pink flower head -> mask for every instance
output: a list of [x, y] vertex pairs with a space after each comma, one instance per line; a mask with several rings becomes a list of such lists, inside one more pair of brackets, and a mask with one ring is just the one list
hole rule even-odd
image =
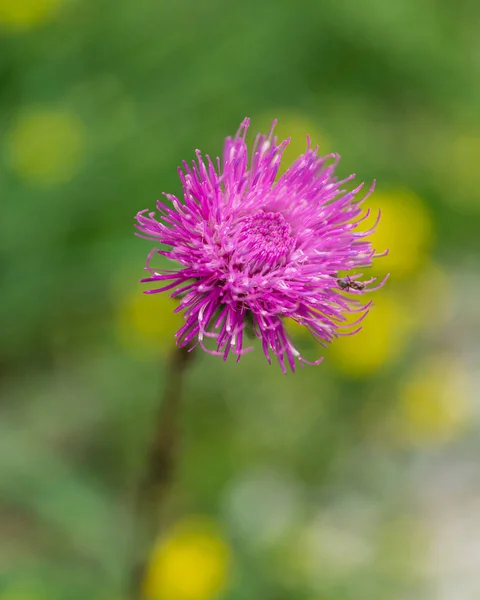
[[[337, 273], [370, 266], [374, 257], [379, 256], [366, 238], [373, 232], [380, 215], [371, 229], [359, 232], [359, 224], [369, 216], [369, 209], [362, 217], [361, 201], [355, 199], [363, 184], [348, 192], [341, 187], [355, 175], [339, 182], [333, 175], [339, 155], [318, 156], [318, 147], [312, 149], [307, 135], [307, 150], [276, 180], [283, 152], [290, 140], [279, 143], [273, 135], [274, 122], [268, 135], [257, 135], [249, 158], [245, 139], [250, 120], [245, 119], [235, 137], [225, 139], [223, 161], [202, 158], [200, 151], [190, 167], [185, 161], [179, 174], [183, 187], [183, 201], [170, 194], [164, 194], [170, 203], [157, 202], [159, 218], [145, 210], [136, 215], [137, 227], [142, 237], [166, 245], [169, 249], [154, 249], [148, 257], [146, 269], [151, 276], [141, 281], [159, 286], [144, 293], [156, 293], [174, 289], [170, 297], [181, 299], [177, 311], [183, 311], [185, 323], [176, 334], [178, 347], [199, 345], [208, 352], [227, 358], [231, 352], [238, 357], [251, 349], [243, 346], [247, 326], [260, 341], [268, 363], [275, 355], [285, 373], [287, 362], [294, 372], [295, 361], [307, 362], [296, 348], [284, 325], [284, 319], [289, 318], [306, 327], [323, 346], [340, 335], [356, 334], [360, 326], [349, 333], [340, 333], [347, 325], [347, 312], [360, 313], [354, 327], [367, 315], [371, 302], [364, 304], [352, 297], [379, 288], [384, 282], [374, 285], [375, 277], [361, 282], [358, 275], [340, 278]], [[157, 253], [179, 263], [179, 268], [171, 270], [157, 270], [150, 266], [151, 257]], [[214, 349], [207, 349], [206, 341], [210, 339]]]

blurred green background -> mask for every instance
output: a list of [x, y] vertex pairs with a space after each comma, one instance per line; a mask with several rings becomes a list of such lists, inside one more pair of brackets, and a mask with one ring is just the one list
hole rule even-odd
[[[340, 173], [378, 184], [368, 206], [381, 207], [384, 215], [374, 242], [380, 251], [389, 246], [390, 256], [377, 262], [378, 274], [392, 273], [387, 286], [374, 295], [375, 306], [359, 335], [337, 341], [325, 354], [324, 364], [284, 377], [277, 365], [269, 367], [259, 347], [237, 364], [199, 353], [188, 374], [183, 402], [180, 461], [146, 583], [148, 600], [478, 600], [480, 596], [479, 334], [480, 120], [480, 3], [404, 0], [223, 1], [215, 0], [0, 0], [0, 193], [0, 600], [123, 600], [128, 576], [125, 560], [132, 524], [130, 497], [144, 457], [164, 383], [165, 365], [175, 328], [171, 299], [141, 294], [144, 259], [153, 244], [133, 237], [133, 216], [139, 209], [153, 208], [162, 191], [181, 193], [176, 167], [198, 148], [215, 156], [246, 115], [252, 117], [252, 130], [265, 130], [277, 116], [279, 137], [292, 137], [286, 160], [304, 151], [307, 132], [325, 153], [341, 153]], [[292, 328], [308, 358], [317, 358], [320, 349]]]

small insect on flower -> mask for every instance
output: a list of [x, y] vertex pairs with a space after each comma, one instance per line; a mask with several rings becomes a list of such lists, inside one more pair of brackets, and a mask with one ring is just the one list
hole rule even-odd
[[[155, 212], [141, 211], [136, 215], [138, 235], [163, 245], [149, 254], [146, 269], [150, 276], [141, 281], [157, 285], [145, 293], [155, 293], [171, 290], [171, 297], [179, 300], [177, 311], [183, 312], [185, 322], [176, 335], [178, 346], [193, 348], [198, 344], [207, 352], [227, 358], [231, 352], [239, 358], [253, 348], [244, 347], [244, 334], [250, 333], [260, 339], [268, 363], [274, 355], [285, 373], [287, 363], [294, 372], [296, 363], [309, 363], [299, 353], [285, 327], [284, 320], [290, 318], [307, 328], [315, 339], [324, 346], [339, 336], [355, 334], [361, 327], [345, 332], [360, 323], [369, 311], [372, 302], [364, 304], [344, 293], [353, 290], [359, 295], [380, 288], [385, 281], [378, 282], [373, 278], [358, 282], [358, 275], [341, 277], [332, 274], [370, 267], [374, 258], [386, 255], [376, 253], [367, 238], [374, 231], [380, 215], [371, 229], [360, 231], [358, 226], [371, 214], [368, 209], [363, 214], [362, 203], [373, 191], [373, 184], [363, 199], [356, 198], [363, 184], [348, 192], [343, 186], [355, 177], [338, 180], [334, 175], [339, 155], [318, 156], [318, 147], [312, 149], [308, 135], [306, 151], [277, 179], [281, 157], [290, 140], [279, 142], [273, 134], [275, 120], [268, 135], [256, 135], [249, 160], [246, 138], [250, 120], [245, 119], [235, 137], [226, 139], [222, 159], [213, 160], [196, 152], [197, 160], [190, 165], [184, 162], [179, 174], [183, 189], [183, 201], [170, 194], [164, 194], [168, 202], [157, 201], [158, 219]], [[176, 262], [178, 267], [169, 270], [155, 269], [150, 263], [157, 254]], [[359, 313], [353, 325], [347, 313]]]
[[344, 291], [348, 291], [352, 290], [361, 291], [365, 288], [366, 284], [367, 283], [359, 281], [355, 281], [350, 277], [342, 278], [338, 278], [337, 275], [330, 275], [335, 278], [336, 278], [338, 286]]

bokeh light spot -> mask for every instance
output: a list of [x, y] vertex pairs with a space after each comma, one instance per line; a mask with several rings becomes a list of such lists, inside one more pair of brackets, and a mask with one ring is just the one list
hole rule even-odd
[[135, 355], [142, 354], [142, 350], [149, 349], [165, 354], [175, 345], [175, 334], [184, 322], [182, 315], [174, 312], [179, 303], [169, 298], [167, 293], [151, 294], [144, 294], [145, 286], [139, 286], [127, 294], [118, 304], [117, 313], [117, 333], [122, 344], [127, 351]]
[[20, 177], [36, 184], [45, 185], [54, 185], [70, 180], [78, 170], [85, 146], [85, 131], [82, 121], [74, 114], [65, 110], [43, 109], [30, 109], [20, 114], [10, 133], [8, 141], [8, 150], [12, 167]]
[[467, 391], [467, 376], [463, 367], [452, 357], [441, 357], [424, 358], [401, 386], [399, 396], [399, 402], [403, 425], [402, 432], [404, 438], [415, 443], [432, 442], [446, 442], [463, 429], [469, 420], [472, 408]]
[[344, 337], [334, 341], [329, 350], [328, 355], [342, 372], [351, 377], [367, 377], [386, 365], [391, 363], [403, 352], [413, 330], [417, 324], [415, 319], [406, 306], [397, 297], [382, 290], [378, 295], [378, 299], [363, 322], [363, 327], [361, 331], [353, 335]]
[[374, 270], [381, 269], [382, 273], [390, 272], [396, 280], [409, 275], [423, 266], [429, 256], [433, 238], [433, 226], [429, 212], [423, 201], [411, 191], [402, 190], [388, 192], [376, 191], [367, 202], [367, 206], [371, 209], [373, 214], [365, 223], [365, 229], [381, 209], [382, 216], [374, 234], [370, 237], [373, 246], [379, 252], [389, 249], [389, 255], [374, 262]]
[[58, 9], [63, 0], [0, 0], [0, 25], [13, 30], [26, 30], [52, 17]]
[[219, 596], [225, 589], [229, 578], [231, 558], [229, 547], [223, 539], [216, 524], [208, 519], [193, 517], [183, 521], [177, 525], [166, 539], [160, 540], [152, 555], [145, 582], [145, 594], [148, 600], [210, 600]]

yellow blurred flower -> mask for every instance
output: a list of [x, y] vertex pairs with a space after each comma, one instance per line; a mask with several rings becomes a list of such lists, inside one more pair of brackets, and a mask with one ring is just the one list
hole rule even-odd
[[392, 363], [403, 351], [417, 322], [414, 316], [399, 298], [381, 289], [376, 296], [375, 303], [370, 312], [362, 323], [363, 327], [361, 331], [351, 336], [342, 337], [334, 341], [328, 351], [328, 355], [342, 372], [351, 377], [367, 377], [386, 365]]
[[429, 256], [433, 238], [433, 226], [428, 209], [421, 199], [411, 191], [402, 190], [387, 192], [375, 191], [366, 204], [371, 209], [373, 213], [364, 225], [365, 229], [372, 223], [380, 208], [382, 216], [374, 234], [370, 237], [373, 247], [379, 252], [389, 249], [389, 255], [374, 262], [374, 271], [390, 272], [395, 280], [409, 275], [423, 266]]
[[268, 134], [272, 121], [276, 118], [278, 121], [274, 131], [279, 141], [287, 138], [291, 138], [290, 142], [284, 152], [280, 172], [284, 172], [292, 162], [305, 152], [307, 145], [307, 133], [310, 137], [312, 147], [319, 145], [319, 150], [320, 154], [327, 154], [332, 151], [328, 146], [328, 142], [318, 127], [314, 120], [307, 117], [296, 112], [283, 109], [273, 112], [269, 112], [262, 116], [255, 125], [254, 129]]
[[160, 540], [152, 555], [144, 584], [145, 593], [147, 600], [209, 600], [218, 597], [225, 589], [229, 579], [231, 560], [230, 549], [223, 539], [216, 524], [205, 518], [191, 517], [178, 524], [166, 539]]
[[142, 293], [148, 287], [133, 285], [134, 289], [127, 294], [120, 302], [117, 309], [117, 333], [123, 345], [127, 351], [136, 355], [141, 354], [146, 349], [165, 354], [175, 345], [175, 334], [184, 322], [183, 317], [174, 311], [179, 303], [169, 298], [168, 293], [150, 294]]
[[11, 164], [19, 176], [36, 184], [47, 185], [57, 184], [70, 180], [78, 170], [85, 146], [85, 131], [82, 121], [74, 114], [65, 110], [39, 108], [21, 112], [9, 134], [7, 147]]
[[0, 25], [17, 30], [26, 30], [50, 18], [60, 6], [62, 0], [0, 0]]
[[457, 362], [454, 357], [439, 356], [426, 358], [417, 366], [406, 381], [402, 384], [399, 394], [399, 407], [401, 420], [400, 435], [404, 440], [416, 443], [429, 442], [443, 442], [447, 441], [463, 429], [468, 422], [471, 415], [472, 408], [467, 389], [467, 375], [462, 365]]

